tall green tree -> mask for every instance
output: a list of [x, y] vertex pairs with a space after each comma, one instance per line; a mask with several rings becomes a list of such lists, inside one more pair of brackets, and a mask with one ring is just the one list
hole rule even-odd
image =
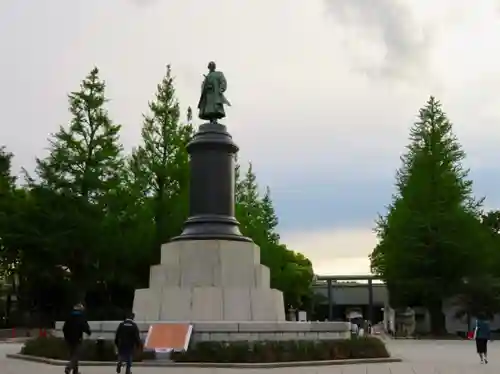
[[143, 197], [145, 209], [149, 209], [154, 226], [154, 237], [153, 246], [155, 255], [150, 261], [158, 262], [160, 245], [179, 233], [188, 214], [189, 172], [189, 158], [186, 148], [187, 144], [194, 134], [191, 122], [192, 118], [191, 110], [189, 108], [187, 122], [181, 121], [179, 103], [176, 97], [174, 81], [170, 65], [169, 64], [165, 75], [158, 87], [154, 98], [149, 104], [149, 113], [145, 115], [142, 131], [142, 142], [133, 153], [131, 163], [136, 189]]
[[119, 185], [123, 170], [123, 161], [122, 148], [119, 138], [120, 125], [113, 123], [105, 107], [107, 100], [105, 93], [105, 82], [99, 78], [99, 71], [96, 66], [81, 83], [79, 91], [72, 92], [69, 96], [69, 110], [72, 116], [69, 126], [60, 126], [59, 131], [49, 139], [49, 156], [43, 159], [37, 159], [36, 173], [40, 184], [54, 190], [91, 200], [98, 200]]
[[256, 175], [253, 170], [253, 166], [250, 162], [246, 171], [242, 176], [240, 166], [237, 164], [235, 196], [236, 204], [235, 209], [236, 213], [236, 217], [240, 223], [241, 230], [246, 236], [250, 237], [258, 244], [265, 243], [265, 236], [268, 230], [272, 230], [272, 227], [265, 227], [267, 222], [264, 222], [261, 216], [262, 211], [260, 193]]
[[275, 211], [274, 206], [271, 195], [271, 190], [267, 186], [265, 192], [260, 205], [261, 209], [260, 220], [262, 225], [268, 228], [265, 231], [265, 238], [266, 242], [274, 244], [278, 244], [280, 240], [280, 237], [277, 231], [277, 227], [279, 223], [278, 217]]
[[472, 193], [472, 181], [468, 179], [468, 172], [462, 165], [465, 154], [452, 130], [452, 125], [436, 99], [431, 97], [419, 113], [418, 120], [410, 130], [410, 143], [407, 148], [407, 152], [402, 158], [402, 165], [396, 175], [396, 193], [385, 217], [380, 217], [377, 223], [378, 244], [371, 255], [372, 271], [380, 275], [387, 283], [392, 305], [397, 306], [426, 306], [430, 313], [432, 332], [437, 333], [445, 331], [445, 322], [442, 310], [444, 300], [457, 294], [462, 288], [465, 279], [483, 271], [483, 255], [487, 249], [485, 232], [478, 218], [481, 201], [476, 200]]
[[61, 251], [57, 261], [63, 261], [77, 287], [84, 296], [88, 288], [114, 273], [113, 266], [117, 257], [113, 237], [119, 234], [117, 219], [121, 213], [114, 209], [118, 206], [116, 197], [123, 188], [124, 162], [119, 136], [120, 126], [111, 120], [106, 108], [105, 82], [99, 78], [99, 70], [95, 66], [81, 83], [79, 90], [69, 94], [69, 109], [71, 116], [68, 126], [61, 126], [49, 141], [49, 156], [36, 160], [36, 178], [29, 178], [30, 185], [34, 188], [48, 191], [37, 195], [60, 200], [60, 210], [56, 212], [45, 206], [46, 222], [58, 223], [62, 220], [64, 226], [53, 225], [47, 234], [54, 238], [65, 238], [65, 242], [54, 240]]
[[257, 178], [253, 170], [252, 164], [249, 165], [245, 173], [241, 176], [239, 167], [237, 164], [236, 181], [236, 215], [241, 225], [241, 229], [243, 234], [253, 239], [256, 244], [260, 246], [261, 260], [262, 264], [269, 267], [271, 275], [271, 286], [281, 290], [284, 294], [286, 307], [300, 308], [305, 299], [310, 296], [313, 277], [313, 271], [311, 262], [301, 254], [289, 250], [285, 245], [281, 244], [277, 228], [279, 221], [275, 211], [270, 189], [266, 188], [264, 195], [260, 194]]

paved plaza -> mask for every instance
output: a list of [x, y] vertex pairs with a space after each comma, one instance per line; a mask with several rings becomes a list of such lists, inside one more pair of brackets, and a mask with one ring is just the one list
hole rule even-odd
[[[465, 341], [421, 341], [399, 340], [397, 341], [389, 341], [388, 345], [394, 356], [400, 357], [404, 359], [403, 363], [341, 366], [270, 369], [218, 369], [174, 368], [135, 368], [134, 374], [157, 374], [161, 373], [178, 374], [237, 374], [241, 373], [256, 374], [265, 372], [275, 374], [314, 374], [419, 374], [463, 374], [500, 373], [500, 342], [493, 342], [490, 346], [490, 364], [481, 366], [474, 351], [475, 347], [473, 342]], [[27, 373], [46, 374], [63, 374], [63, 368], [49, 365], [24, 362], [5, 358], [5, 353], [18, 353], [20, 345], [8, 344], [0, 344], [0, 374], [23, 374]], [[114, 367], [81, 367], [82, 374], [95, 374], [114, 373]]]

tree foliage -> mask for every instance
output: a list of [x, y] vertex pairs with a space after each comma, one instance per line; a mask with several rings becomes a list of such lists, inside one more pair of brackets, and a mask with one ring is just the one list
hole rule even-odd
[[440, 332], [445, 328], [442, 307], [445, 298], [454, 296], [463, 289], [464, 279], [482, 273], [488, 249], [488, 238], [478, 218], [481, 204], [472, 194], [472, 181], [468, 179], [468, 172], [462, 165], [465, 155], [439, 102], [432, 97], [420, 111], [418, 120], [410, 130], [410, 143], [402, 160], [402, 165], [396, 175], [396, 193], [386, 215], [378, 220], [376, 230], [380, 241], [371, 256], [372, 270], [385, 280], [390, 291], [391, 303], [402, 306], [422, 305], [429, 309], [433, 332]]
[[480, 273], [469, 276], [465, 279], [454, 301], [455, 306], [457, 306], [457, 316], [461, 317], [465, 315], [469, 317], [477, 315], [481, 313], [491, 317], [500, 311], [500, 225], [500, 211], [496, 210], [481, 213], [480, 221], [487, 232], [487, 241], [488, 249], [487, 253], [483, 253], [484, 261], [481, 261], [482, 270]]
[[47, 250], [51, 251], [59, 246], [62, 252], [67, 252], [63, 258], [73, 281], [84, 298], [88, 289], [110, 275], [116, 275], [116, 271], [112, 266], [118, 256], [110, 240], [111, 234], [119, 233], [116, 217], [120, 212], [113, 208], [119, 205], [117, 199], [121, 192], [124, 163], [122, 146], [119, 140], [120, 125], [113, 123], [106, 109], [105, 83], [99, 78], [99, 69], [93, 68], [86, 78], [81, 82], [80, 90], [73, 92], [69, 95], [69, 109], [71, 116], [68, 126], [61, 126], [49, 141], [49, 155], [43, 159], [37, 159], [36, 178], [35, 185], [40, 189], [46, 189], [45, 196], [50, 196], [60, 205], [60, 209], [54, 211], [47, 207], [47, 222], [54, 220], [66, 226], [64, 240], [50, 244]]
[[15, 261], [15, 254], [13, 255], [9, 250], [9, 244], [16, 239], [12, 237], [11, 221], [17, 214], [15, 206], [15, 177], [13, 177], [11, 167], [13, 155], [12, 153], [8, 152], [3, 145], [0, 149], [0, 252], [2, 255], [0, 266], [0, 274], [5, 274], [7, 271], [11, 262]]
[[270, 188], [267, 187], [262, 197], [251, 162], [244, 175], [240, 176], [240, 167], [237, 165], [236, 196], [236, 215], [241, 225], [241, 229], [243, 234], [253, 239], [256, 244], [260, 246], [261, 258], [261, 263], [270, 268], [272, 287], [283, 291], [286, 306], [297, 308], [302, 306], [305, 299], [310, 297], [312, 281], [314, 275], [311, 262], [301, 254], [289, 250], [285, 245], [280, 243], [280, 237], [276, 230], [278, 225], [278, 219], [273, 206]]
[[36, 173], [41, 185], [56, 191], [82, 197], [96, 202], [118, 186], [123, 168], [122, 147], [119, 141], [119, 133], [121, 126], [113, 123], [104, 106], [107, 101], [105, 94], [105, 83], [99, 77], [99, 70], [95, 67], [82, 82], [79, 91], [73, 92], [69, 95], [69, 109], [72, 116], [68, 127], [61, 126], [58, 132], [49, 141], [49, 156], [43, 159], [37, 159], [37, 166]]
[[[153, 243], [159, 254], [160, 245], [180, 233], [183, 223], [187, 217], [188, 211], [189, 175], [187, 144], [194, 134], [193, 127], [191, 123], [191, 113], [189, 109], [186, 123], [181, 123], [179, 104], [176, 97], [173, 77], [170, 66], [167, 66], [166, 75], [158, 86], [155, 97], [149, 104], [150, 113], [144, 116], [144, 121], [141, 133], [142, 143], [133, 151], [130, 164], [133, 177], [136, 184], [136, 190], [143, 199], [145, 209], [149, 209], [151, 218], [154, 222], [155, 239]], [[159, 256], [154, 258], [159, 261]]]
[[500, 279], [487, 272], [484, 272], [473, 277], [466, 279], [461, 286], [461, 288], [453, 300], [457, 310], [456, 316], [460, 318], [467, 316], [477, 316], [481, 313], [491, 318], [500, 311]]

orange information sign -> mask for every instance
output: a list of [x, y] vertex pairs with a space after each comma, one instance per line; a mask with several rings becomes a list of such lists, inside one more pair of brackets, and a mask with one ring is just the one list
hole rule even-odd
[[184, 351], [188, 349], [188, 347], [192, 331], [192, 325], [184, 323], [158, 323], [150, 326], [148, 332], [145, 342], [145, 348], [154, 350], [159, 352]]

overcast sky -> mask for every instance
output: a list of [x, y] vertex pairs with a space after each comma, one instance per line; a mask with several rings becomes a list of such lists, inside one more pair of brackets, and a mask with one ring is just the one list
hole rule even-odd
[[241, 149], [240, 160], [252, 161], [261, 185], [270, 185], [280, 219], [280, 233], [288, 246], [311, 257], [317, 274], [368, 273], [368, 256], [376, 242], [372, 232], [374, 218], [390, 201], [394, 173], [407, 141], [408, 129], [431, 93], [441, 100], [468, 155], [476, 195], [487, 196], [486, 205], [496, 208], [500, 203], [500, 179], [496, 164], [497, 148], [500, 143], [500, 0], [481, 0], [473, 4], [466, 0], [70, 0], [1, 0], [0, 5], [0, 107], [1, 111], [0, 142], [16, 154], [15, 167], [33, 168], [35, 155], [43, 155], [49, 134], [68, 121], [66, 93], [78, 89], [79, 82], [96, 64], [107, 83], [110, 115], [123, 126], [122, 140], [128, 150], [138, 142], [142, 115], [165, 71], [165, 65], [171, 63], [182, 108], [197, 105], [201, 80], [209, 60], [215, 60], [228, 79], [227, 97], [232, 104], [225, 122]]

